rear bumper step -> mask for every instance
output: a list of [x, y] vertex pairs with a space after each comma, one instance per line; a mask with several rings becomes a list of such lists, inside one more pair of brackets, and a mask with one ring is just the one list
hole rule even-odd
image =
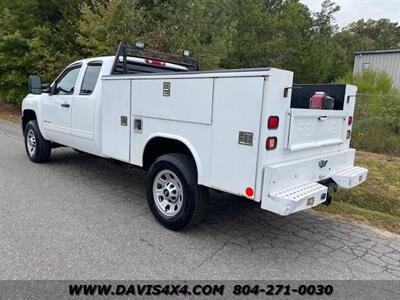
[[368, 171], [367, 169], [360, 167], [351, 167], [343, 170], [334, 174], [331, 178], [337, 183], [339, 187], [345, 188], [347, 189], [352, 188], [358, 185], [366, 180]]
[[[320, 204], [328, 199], [328, 187], [316, 182], [309, 182], [269, 194], [268, 198], [273, 201], [269, 202], [268, 210], [272, 211], [280, 215], [284, 215], [285, 216]], [[360, 167], [349, 167], [333, 174], [331, 177], [337, 184], [340, 188], [353, 188], [366, 180], [368, 171], [367, 169]]]
[[281, 215], [288, 215], [295, 212], [311, 207], [315, 206], [327, 200], [327, 196], [328, 188], [325, 186], [315, 182], [311, 182], [280, 191], [269, 195], [270, 198], [278, 203], [279, 211], [274, 211]]

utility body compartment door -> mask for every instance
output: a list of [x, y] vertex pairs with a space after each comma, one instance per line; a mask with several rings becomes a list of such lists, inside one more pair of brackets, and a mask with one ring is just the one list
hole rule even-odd
[[[214, 98], [213, 121], [212, 135], [211, 172], [210, 181], [213, 188], [244, 196], [247, 188], [255, 189], [255, 185], [257, 165], [260, 127], [264, 81], [264, 77], [215, 78], [214, 86]], [[254, 198], [251, 194], [250, 198]]]
[[131, 88], [130, 90], [131, 80], [103, 80], [102, 85], [102, 119], [101, 124], [102, 130], [102, 152], [104, 156], [127, 162], [130, 160], [130, 153], [131, 101]]
[[153, 118], [176, 121], [205, 124], [211, 124], [213, 87], [213, 79], [208, 78], [178, 79], [145, 79], [132, 81], [132, 105], [136, 116]]

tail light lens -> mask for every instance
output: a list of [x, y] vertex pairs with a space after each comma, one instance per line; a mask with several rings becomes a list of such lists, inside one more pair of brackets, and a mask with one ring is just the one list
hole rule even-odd
[[279, 125], [279, 117], [277, 116], [270, 116], [268, 119], [268, 129], [277, 129]]
[[277, 146], [277, 137], [268, 137], [266, 141], [266, 150], [272, 150], [276, 148]]
[[346, 136], [347, 139], [350, 139], [351, 135], [351, 131], [349, 130], [348, 129]]
[[349, 126], [352, 125], [353, 119], [352, 115], [351, 117], [350, 115], [348, 118], [348, 124]]

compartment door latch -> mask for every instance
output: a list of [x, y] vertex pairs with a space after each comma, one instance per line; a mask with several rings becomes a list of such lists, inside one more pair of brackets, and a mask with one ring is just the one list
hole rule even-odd
[[142, 119], [136, 118], [134, 120], [134, 131], [137, 133], [142, 133], [143, 129], [143, 124]]

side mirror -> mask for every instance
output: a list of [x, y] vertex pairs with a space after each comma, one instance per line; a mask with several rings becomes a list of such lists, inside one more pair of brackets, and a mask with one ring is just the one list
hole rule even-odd
[[30, 75], [29, 78], [28, 83], [29, 89], [29, 93], [36, 94], [38, 95], [42, 93], [42, 86], [41, 79], [39, 76], [35, 75]]
[[42, 83], [41, 87], [42, 91], [42, 93], [51, 93], [51, 87], [49, 83]]
[[56, 84], [52, 84], [54, 85], [50, 85], [48, 88], [49, 94], [52, 95], [56, 94]]

